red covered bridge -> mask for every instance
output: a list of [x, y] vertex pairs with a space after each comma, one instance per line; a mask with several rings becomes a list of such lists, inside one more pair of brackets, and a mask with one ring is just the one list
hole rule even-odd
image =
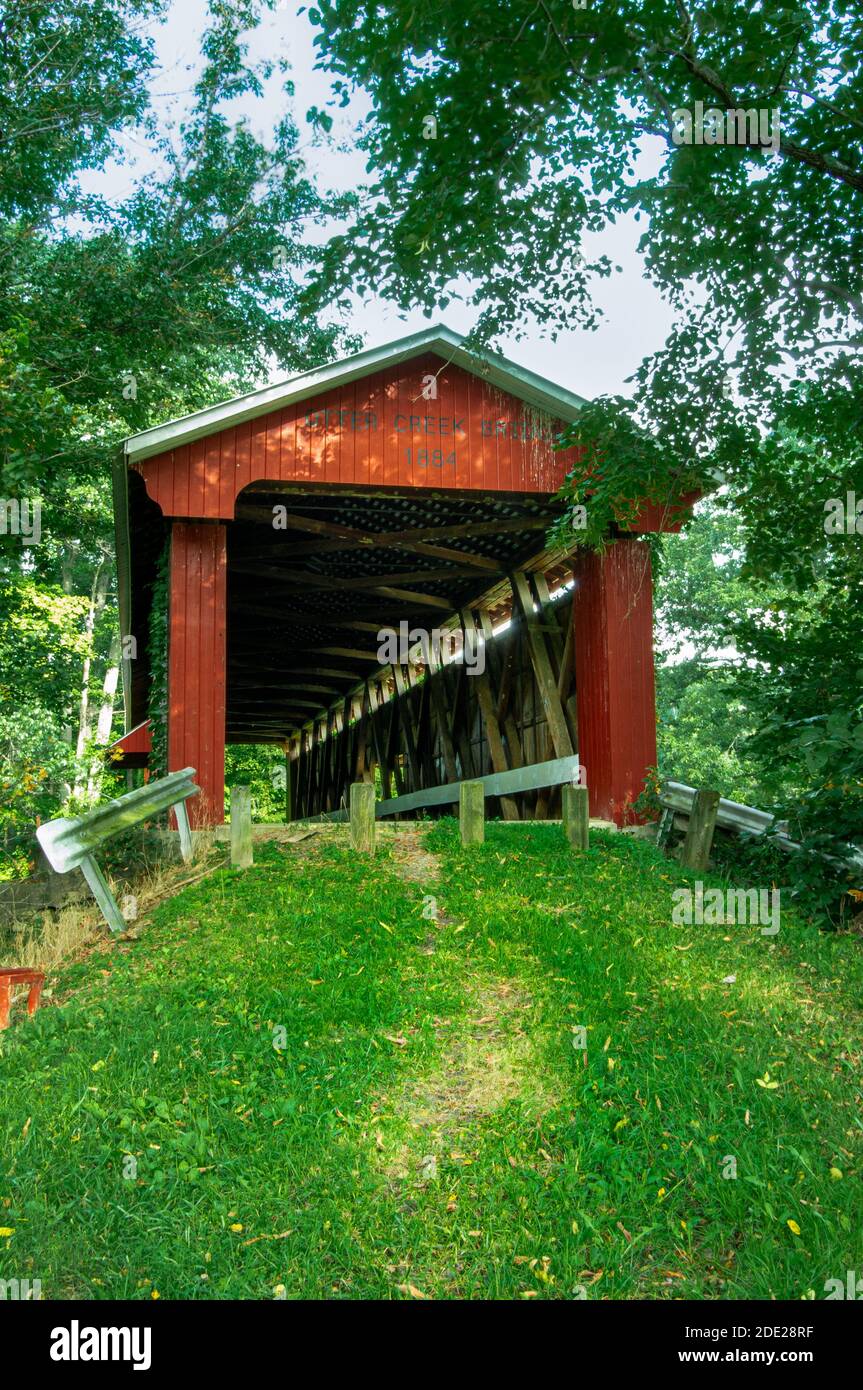
[[[225, 743], [277, 743], [287, 753], [287, 816], [302, 817], [339, 809], [353, 780], [375, 780], [383, 798], [576, 753], [587, 770], [592, 815], [623, 820], [656, 756], [650, 551], [637, 534], [617, 535], [603, 554], [547, 542], [547, 531], [562, 509], [554, 496], [575, 461], [573, 451], [554, 451], [553, 440], [578, 414], [581, 398], [504, 359], [465, 351], [462, 338], [439, 326], [128, 438], [114, 478], [121, 632], [136, 639], [124, 667], [127, 736], [118, 745], [130, 765], [142, 765], [150, 750], [151, 611], [160, 558], [167, 554], [167, 770], [195, 766], [203, 793], [195, 807], [198, 823], [223, 821]], [[485, 661], [444, 660], [417, 645], [419, 632], [452, 631], [481, 645]], [[509, 819], [550, 814], [554, 794], [539, 791], [500, 798], [499, 812]], [[382, 631], [406, 631], [411, 649], [381, 656]], [[638, 531], [657, 529], [656, 510], [646, 507]]]

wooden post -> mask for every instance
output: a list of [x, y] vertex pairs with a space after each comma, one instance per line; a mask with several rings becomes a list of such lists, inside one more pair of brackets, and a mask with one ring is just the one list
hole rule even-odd
[[375, 791], [372, 783], [353, 782], [350, 789], [350, 819], [352, 848], [358, 852], [374, 854], [375, 850]]
[[171, 524], [171, 542], [168, 605], [168, 676], [167, 747], [169, 773], [193, 765], [202, 792], [190, 809], [191, 822], [197, 828], [225, 821], [226, 636], [227, 526], [222, 523], [175, 520]]
[[285, 819], [286, 823], [290, 823], [293, 818], [293, 804], [292, 787], [293, 779], [292, 770], [291, 747], [289, 743], [286, 743], [284, 756], [285, 768]]
[[231, 862], [233, 867], [243, 869], [250, 867], [253, 863], [251, 801], [250, 789], [245, 786], [236, 786], [231, 788], [230, 808], [231, 822]]
[[589, 795], [587, 787], [571, 785], [562, 787], [562, 807], [563, 829], [570, 844], [579, 849], [587, 849], [589, 844]]
[[484, 839], [484, 789], [480, 780], [461, 782], [460, 789], [460, 819], [461, 841], [464, 846], [483, 843]]
[[646, 542], [632, 538], [616, 540], [601, 554], [580, 546], [574, 557], [574, 581], [572, 614], [579, 757], [587, 772], [591, 797], [591, 814], [623, 824], [642, 788], [647, 768], [656, 764], [656, 730], [650, 552]]
[[720, 797], [719, 791], [701, 789], [696, 792], [681, 853], [681, 864], [685, 867], [701, 873], [707, 868], [715, 827]]

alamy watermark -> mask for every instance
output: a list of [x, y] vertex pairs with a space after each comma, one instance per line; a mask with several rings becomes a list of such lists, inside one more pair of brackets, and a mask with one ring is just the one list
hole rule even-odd
[[863, 534], [863, 496], [858, 500], [855, 491], [848, 491], [844, 500], [840, 498], [831, 498], [824, 502], [825, 519], [823, 524], [825, 535], [843, 534]]
[[673, 891], [672, 922], [677, 925], [761, 925], [761, 935], [774, 936], [779, 932], [780, 912], [780, 889], [728, 889], [712, 888], [705, 890], [703, 883], [697, 879], [694, 888], [678, 888]]
[[460, 629], [437, 629], [411, 628], [407, 620], [402, 620], [397, 628], [381, 628], [377, 634], [378, 645], [377, 658], [381, 665], [409, 665], [412, 653], [419, 646], [423, 663], [428, 666], [452, 662], [461, 657], [468, 675], [481, 675], [485, 669], [485, 642], [477, 630], [464, 632]]
[[50, 1359], [56, 1362], [84, 1361], [103, 1362], [131, 1362], [134, 1370], [149, 1370], [151, 1363], [152, 1330], [148, 1327], [106, 1327], [82, 1326], [77, 1319], [72, 1319], [70, 1327], [58, 1326], [51, 1331]]
[[41, 501], [28, 499], [0, 499], [0, 536], [8, 534], [17, 535], [32, 544], [39, 544], [41, 537]]
[[826, 1297], [825, 1301], [838, 1300], [863, 1301], [863, 1277], [857, 1277], [856, 1271], [847, 1269], [845, 1282], [838, 1278], [831, 1278], [826, 1280], [824, 1285]]
[[780, 150], [780, 108], [721, 109], [712, 107], [705, 110], [703, 101], [695, 101], [693, 110], [678, 108], [672, 112], [672, 138], [675, 145], [721, 145], [754, 146]]
[[14, 1278], [10, 1279], [0, 1279], [0, 1301], [41, 1301], [41, 1282], [38, 1278], [34, 1280]]

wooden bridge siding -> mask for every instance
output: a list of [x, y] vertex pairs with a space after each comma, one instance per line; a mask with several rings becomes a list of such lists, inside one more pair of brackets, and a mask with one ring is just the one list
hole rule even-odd
[[656, 739], [652, 609], [652, 582], [650, 552], [646, 542], [633, 539], [617, 541], [603, 553], [580, 551], [576, 555], [573, 612], [580, 758], [586, 769], [591, 815], [623, 822], [627, 805], [641, 792], [646, 768], [656, 764]]
[[218, 524], [174, 522], [172, 532], [169, 584], [168, 709], [168, 772], [193, 766], [203, 793], [189, 807], [192, 825], [218, 824], [224, 820], [224, 762], [226, 694], [226, 580], [227, 568], [226, 527]]
[[[231, 520], [238, 492], [254, 481], [272, 481], [554, 494], [572, 465], [573, 451], [555, 452], [545, 440], [525, 440], [482, 434], [481, 421], [530, 419], [530, 409], [520, 400], [496, 389], [452, 363], [439, 371], [437, 400], [425, 401], [420, 396], [422, 376], [440, 370], [442, 360], [430, 354], [402, 366], [396, 375], [381, 373], [320, 394], [135, 464], [151, 498], [159, 504], [165, 516]], [[465, 435], [441, 436], [396, 431], [392, 426], [395, 414], [465, 418]], [[305, 425], [305, 416], [327, 409], [377, 414], [378, 432]], [[439, 448], [446, 454], [455, 449], [457, 468], [419, 467], [415, 460], [416, 450]], [[407, 464], [406, 449], [414, 450], [414, 463]], [[563, 421], [550, 421], [551, 428], [563, 430]]]
[[[458, 761], [458, 777], [481, 776], [494, 771], [487, 729], [479, 701], [479, 677], [463, 676], [464, 707], [455, 708], [460, 667], [450, 665], [432, 673], [384, 703], [365, 701], [365, 729], [363, 766], [358, 768], [356, 759], [362, 715], [357, 704], [337, 730], [332, 719], [315, 722], [312, 749], [306, 732], [293, 744], [298, 792], [295, 814], [298, 818], [347, 805], [350, 782], [363, 777], [370, 781], [379, 762], [375, 749], [387, 749], [391, 719], [395, 722], [397, 738], [392, 764], [398, 771], [389, 792], [394, 795], [449, 781], [440, 722], [426, 718], [419, 727], [420, 706], [423, 699], [431, 700], [432, 682], [442, 693], [442, 703], [454, 716], [447, 724]], [[546, 760], [550, 741], [548, 725], [538, 691], [524, 625], [518, 618], [494, 640], [494, 650], [486, 649], [486, 671], [490, 678], [494, 706], [498, 706], [499, 674], [511, 653], [514, 661], [511, 704], [517, 748], [513, 749], [510, 737], [503, 733], [508, 767]], [[527, 792], [516, 799], [523, 814], [544, 817], [554, 812], [554, 798]], [[572, 599], [562, 598], [552, 608], [563, 631], [571, 620]], [[409, 744], [417, 727], [426, 735], [416, 743], [418, 775], [414, 774]], [[310, 757], [323, 774], [308, 778]], [[465, 768], [460, 749], [466, 747], [473, 766]], [[574, 677], [570, 655], [568, 680], [563, 685], [567, 693]], [[492, 802], [491, 813], [498, 813], [497, 802]], [[548, 622], [550, 609], [544, 610], [544, 620]]]

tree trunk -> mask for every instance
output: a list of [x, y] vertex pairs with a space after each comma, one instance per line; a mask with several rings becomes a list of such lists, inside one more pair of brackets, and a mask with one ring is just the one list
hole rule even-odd
[[[113, 721], [115, 698], [119, 679], [121, 646], [119, 633], [115, 633], [112, 638], [102, 690], [102, 700], [96, 725], [96, 743], [98, 747], [105, 747], [109, 742]], [[87, 791], [89, 800], [94, 801], [98, 795], [102, 760], [98, 755], [91, 761], [88, 779]]]
[[87, 771], [83, 764], [84, 753], [91, 734], [90, 685], [95, 630], [106, 603], [109, 581], [109, 573], [104, 558], [98, 564], [91, 589], [90, 603], [85, 628], [88, 640], [87, 652], [83, 665], [76, 752], [77, 764], [74, 791], [77, 796], [85, 791]]

